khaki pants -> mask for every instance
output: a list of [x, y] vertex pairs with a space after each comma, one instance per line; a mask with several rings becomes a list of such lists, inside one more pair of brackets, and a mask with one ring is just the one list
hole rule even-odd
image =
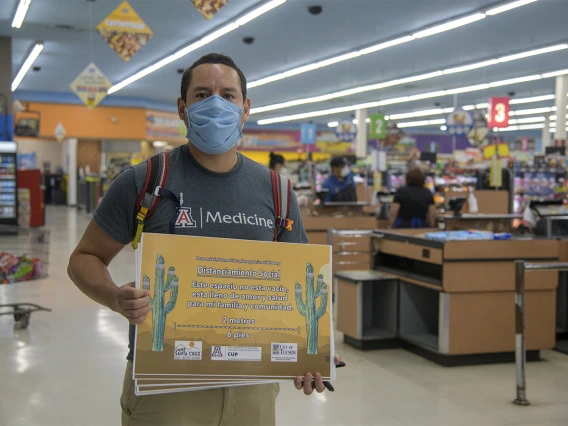
[[129, 360], [125, 373], [121, 398], [122, 418], [122, 426], [256, 426], [275, 426], [275, 403], [279, 390], [279, 384], [268, 384], [201, 391], [193, 391], [159, 395], [136, 396], [134, 382], [132, 378], [132, 364]]

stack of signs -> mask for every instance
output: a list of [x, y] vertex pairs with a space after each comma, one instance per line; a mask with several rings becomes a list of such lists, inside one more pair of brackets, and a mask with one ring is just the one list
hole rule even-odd
[[[178, 392], [290, 380], [298, 376], [319, 372], [325, 380], [335, 380], [334, 349], [331, 302], [331, 246], [325, 246], [266, 242], [145, 233], [136, 252], [137, 288], [149, 290], [151, 297], [151, 312], [143, 323], [137, 326], [133, 375], [138, 395]], [[265, 221], [270, 226], [270, 221], [241, 214], [228, 219], [236, 222]], [[184, 220], [196, 226], [191, 210], [186, 208], [182, 210]]]
[[191, 0], [194, 6], [204, 18], [208, 20], [212, 19], [215, 14], [229, 2], [229, 0]]
[[103, 38], [116, 53], [125, 61], [129, 61], [151, 38], [153, 33], [139, 16], [125, 0], [95, 28]]

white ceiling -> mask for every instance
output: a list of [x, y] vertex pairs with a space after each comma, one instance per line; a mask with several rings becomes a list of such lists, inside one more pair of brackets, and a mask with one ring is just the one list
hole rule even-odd
[[[180, 81], [177, 69], [186, 67], [203, 54], [214, 51], [231, 55], [251, 81], [404, 35], [440, 22], [487, 9], [502, 2], [478, 0], [289, 0], [285, 4], [119, 91], [110, 97], [144, 98], [174, 108]], [[92, 59], [112, 82], [116, 83], [240, 15], [253, 6], [264, 3], [256, 0], [232, 0], [211, 21], [207, 21], [194, 9], [189, 0], [131, 0], [131, 5], [154, 32], [152, 40], [128, 63], [123, 62], [93, 28], [119, 4], [119, 0], [33, 0], [21, 30], [12, 29], [10, 24], [18, 0], [0, 0], [0, 34], [13, 37], [13, 70], [14, 76], [36, 39], [43, 40], [46, 47], [34, 65], [41, 66], [41, 72], [29, 72], [15, 94], [28, 97], [39, 92], [70, 93], [69, 84]], [[534, 3], [449, 31], [373, 53], [252, 89], [249, 93], [253, 106], [262, 106], [425, 73], [529, 50], [568, 41], [568, 0], [541, 0]], [[449, 75], [332, 100], [253, 115], [253, 120], [325, 109], [489, 82], [568, 68], [568, 49], [480, 69]], [[459, 105], [486, 102], [489, 96], [504, 95], [514, 90], [517, 98], [554, 93], [554, 78], [546, 79], [458, 95]], [[388, 114], [432, 108], [436, 102], [442, 107], [453, 106], [453, 96], [443, 97], [387, 106], [383, 110]], [[350, 112], [311, 119], [320, 124], [351, 116]], [[324, 11], [318, 16], [309, 15], [307, 5], [321, 4]], [[518, 105], [517, 109], [553, 105], [553, 100], [536, 104]], [[256, 37], [255, 44], [245, 45], [241, 39], [246, 36]], [[55, 25], [71, 25], [73, 29], [57, 29]]]

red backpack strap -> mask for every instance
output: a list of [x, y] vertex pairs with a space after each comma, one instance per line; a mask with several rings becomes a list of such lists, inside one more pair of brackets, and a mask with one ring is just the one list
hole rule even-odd
[[274, 241], [277, 241], [279, 232], [283, 229], [292, 230], [293, 221], [289, 219], [291, 199], [291, 183], [289, 179], [280, 175], [273, 171], [271, 171], [271, 175], [275, 216]]
[[135, 235], [133, 239], [132, 245], [136, 250], [144, 227], [145, 221], [153, 215], [159, 203], [166, 184], [168, 175], [169, 155], [166, 153], [161, 153], [150, 158], [146, 161], [147, 165], [146, 179], [136, 202], [136, 224]]

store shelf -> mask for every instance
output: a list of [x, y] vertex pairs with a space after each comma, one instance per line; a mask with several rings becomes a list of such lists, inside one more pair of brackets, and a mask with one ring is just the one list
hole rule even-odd
[[0, 179], [7, 180], [15, 180], [16, 178], [16, 176], [14, 175], [0, 175]]

